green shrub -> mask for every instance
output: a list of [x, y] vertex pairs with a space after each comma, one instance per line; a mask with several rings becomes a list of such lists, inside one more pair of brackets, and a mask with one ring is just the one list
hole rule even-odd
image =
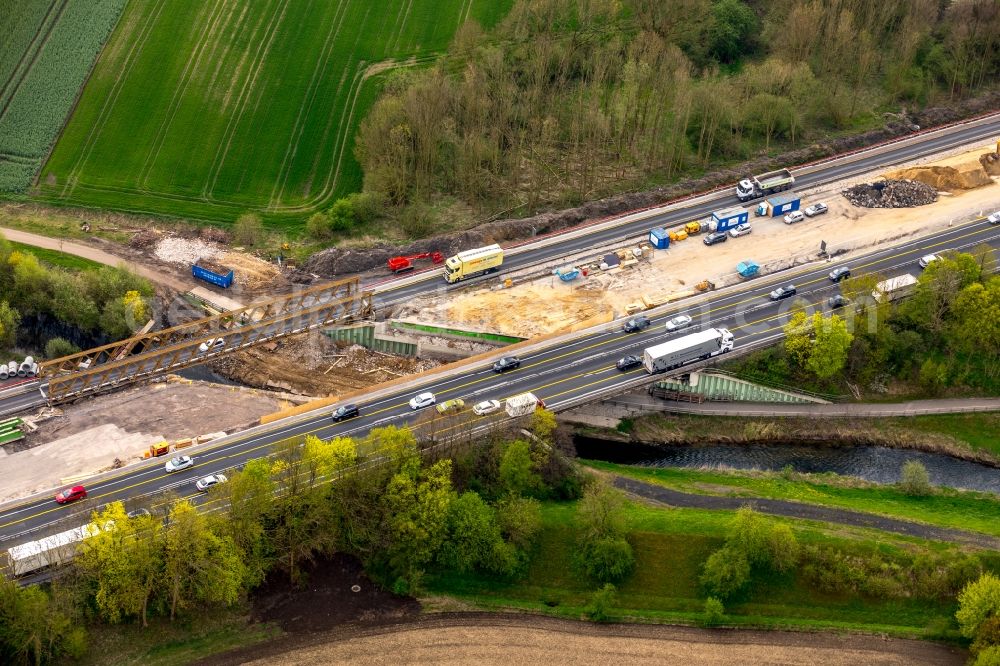
[[592, 620], [596, 622], [606, 622], [609, 618], [608, 611], [613, 604], [616, 598], [616, 589], [614, 585], [608, 583], [594, 593], [586, 609], [587, 616]]
[[713, 626], [720, 623], [724, 616], [724, 605], [717, 597], [710, 596], [705, 599], [704, 607], [703, 624], [706, 626]]
[[909, 460], [902, 465], [900, 487], [906, 493], [913, 496], [925, 496], [931, 494], [933, 490], [926, 467], [920, 462], [916, 460]]
[[234, 242], [239, 245], [254, 246], [263, 242], [265, 235], [263, 224], [259, 215], [252, 213], [244, 213], [238, 217], [234, 224], [233, 233]]
[[744, 588], [750, 580], [751, 566], [744, 553], [729, 547], [725, 547], [711, 554], [704, 567], [701, 578], [701, 582], [708, 591], [721, 598], [725, 599], [735, 594]]
[[587, 576], [599, 582], [617, 582], [622, 580], [634, 570], [635, 564], [635, 559], [632, 547], [624, 537], [606, 537], [584, 544], [580, 551], [579, 557]]
[[51, 339], [46, 343], [45, 350], [45, 357], [49, 360], [74, 354], [80, 351], [77, 346], [61, 337], [56, 337]]

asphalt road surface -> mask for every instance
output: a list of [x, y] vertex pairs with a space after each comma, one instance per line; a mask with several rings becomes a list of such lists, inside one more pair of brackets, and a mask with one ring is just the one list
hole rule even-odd
[[[165, 474], [162, 463], [123, 469], [117, 477], [86, 485], [90, 496], [84, 503], [60, 507], [50, 498], [29, 501], [0, 512], [0, 549], [86, 522], [90, 510], [103, 503], [121, 499], [130, 507], [139, 497], [155, 495], [167, 489], [201, 503], [207, 497], [194, 490], [194, 481], [202, 476], [236, 467], [249, 460], [268, 455], [274, 443], [294, 435], [313, 434], [326, 439], [337, 435], [364, 436], [371, 428], [391, 424], [404, 425], [429, 415], [413, 413], [406, 402], [417, 393], [431, 390], [439, 401], [462, 397], [468, 406], [483, 399], [502, 399], [530, 390], [555, 409], [570, 402], [611, 391], [642, 376], [643, 368], [621, 373], [615, 367], [615, 360], [629, 353], [640, 354], [645, 347], [709, 327], [726, 327], [734, 333], [736, 348], [771, 344], [783, 335], [782, 328], [793, 310], [825, 308], [825, 300], [839, 289], [826, 276], [836, 263], [806, 266], [769, 277], [750, 280], [729, 293], [720, 293], [696, 308], [679, 303], [667, 313], [653, 318], [653, 325], [639, 333], [626, 334], [614, 323], [579, 333], [579, 338], [523, 356], [520, 368], [498, 376], [489, 368], [469, 369], [455, 377], [430, 378], [417, 387], [368, 402], [359, 397], [360, 416], [335, 424], [329, 416], [335, 405], [288, 424], [276, 423], [272, 428], [195, 452], [196, 466], [181, 473]], [[917, 260], [927, 253], [971, 248], [987, 241], [995, 248], [1000, 244], [1000, 227], [977, 221], [939, 234], [854, 258], [849, 263], [855, 276], [871, 271], [889, 277], [905, 273], [918, 274]], [[690, 327], [667, 335], [663, 322], [683, 311], [695, 319]], [[766, 296], [775, 286], [794, 283], [799, 291], [795, 298], [773, 303]]]

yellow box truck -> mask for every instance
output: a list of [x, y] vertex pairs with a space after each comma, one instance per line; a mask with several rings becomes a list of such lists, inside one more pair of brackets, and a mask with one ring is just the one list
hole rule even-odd
[[501, 265], [503, 261], [503, 250], [497, 243], [489, 246], [461, 252], [447, 259], [444, 270], [444, 277], [448, 283], [455, 283], [461, 280], [496, 271]]

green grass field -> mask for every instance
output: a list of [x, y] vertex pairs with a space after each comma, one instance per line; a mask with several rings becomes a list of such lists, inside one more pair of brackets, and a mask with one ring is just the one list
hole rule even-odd
[[27, 190], [58, 135], [89, 72], [106, 39], [118, 20], [126, 0], [0, 0], [0, 192], [23, 192]]
[[274, 225], [300, 226], [311, 212], [361, 187], [361, 172], [352, 152], [357, 126], [376, 97], [386, 72], [401, 66], [429, 61], [444, 51], [459, 25], [469, 18], [489, 27], [505, 14], [513, 0], [261, 0], [251, 3], [239, 0], [151, 0], [129, 4], [99, 60], [76, 109], [39, 178], [38, 198], [48, 202], [228, 222], [246, 210], [258, 210]]
[[[705, 594], [698, 582], [703, 562], [721, 545], [734, 512], [657, 508], [628, 502], [626, 512], [636, 559], [636, 571], [620, 585], [611, 617], [674, 622], [697, 622], [701, 616]], [[880, 600], [819, 592], [795, 575], [755, 582], [744, 599], [726, 604], [726, 624], [759, 626], [863, 630], [906, 636], [941, 636], [952, 623], [953, 604], [922, 600]], [[569, 617], [579, 617], [597, 586], [578, 575], [571, 563], [575, 554], [574, 503], [545, 503], [543, 510], [543, 530], [539, 546], [524, 577], [507, 582], [476, 575], [436, 576], [427, 581], [431, 594], [446, 594], [486, 608], [523, 608]], [[882, 533], [838, 528], [830, 533], [815, 524], [779, 519], [791, 525], [801, 543], [826, 543], [887, 554], [949, 547]]]
[[647, 468], [593, 461], [585, 462], [593, 468], [661, 485], [681, 491], [699, 494], [740, 496], [788, 500], [878, 514], [945, 527], [962, 529], [1000, 536], [1000, 499], [990, 494], [941, 489], [934, 495], [923, 497], [910, 496], [893, 486], [876, 485], [834, 475], [813, 475], [793, 474], [788, 480], [778, 473], [766, 472], [710, 471], [669, 468]]

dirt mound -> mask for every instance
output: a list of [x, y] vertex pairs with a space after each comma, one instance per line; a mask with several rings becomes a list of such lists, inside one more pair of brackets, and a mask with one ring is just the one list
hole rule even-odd
[[957, 167], [945, 166], [923, 166], [898, 170], [886, 174], [887, 178], [897, 180], [909, 180], [918, 181], [940, 191], [958, 191], [974, 189], [983, 186], [992, 184], [992, 180], [984, 169], [982, 164], [977, 160]]
[[327, 630], [346, 623], [382, 624], [388, 621], [396, 621], [420, 614], [420, 605], [415, 599], [399, 596], [383, 590], [366, 577], [360, 562], [349, 555], [336, 554], [328, 558], [320, 559], [307, 566], [304, 573], [305, 584], [301, 587], [294, 586], [283, 572], [272, 572], [252, 596], [253, 616], [260, 621], [277, 623], [284, 631], [292, 633], [307, 633]]
[[259, 289], [273, 286], [280, 274], [279, 269], [274, 265], [255, 256], [241, 253], [229, 252], [222, 255], [218, 260], [223, 264], [234, 270], [236, 282], [241, 286], [251, 289]]
[[842, 191], [843, 196], [855, 206], [870, 208], [902, 208], [926, 205], [935, 202], [938, 197], [937, 191], [932, 187], [922, 182], [911, 180], [891, 180], [887, 180], [861, 184], [849, 188]]

